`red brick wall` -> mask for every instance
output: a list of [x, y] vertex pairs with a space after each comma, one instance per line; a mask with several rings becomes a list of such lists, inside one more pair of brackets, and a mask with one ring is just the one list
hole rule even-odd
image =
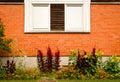
[[60, 49], [61, 53], [61, 55], [69, 55], [69, 51], [72, 49], [76, 49], [78, 48], [83, 49], [87, 51], [90, 51], [95, 45], [97, 49], [100, 49], [104, 51], [105, 53], [105, 55], [111, 55], [115, 53], [120, 55], [120, 5], [91, 5], [91, 32], [88, 34], [80, 34], [82, 33], [76, 34], [58, 34], [48, 34], [50, 33], [42, 34], [24, 34], [24, 5], [0, 5], [0, 17], [4, 23], [5, 25], [5, 29], [6, 37], [9, 38], [16, 40], [18, 48], [23, 50], [24, 51], [25, 51], [28, 56], [35, 56], [36, 54], [36, 48], [41, 49], [46, 55], [46, 49], [48, 45], [52, 48], [53, 52], [57, 49], [55, 48], [58, 47]]

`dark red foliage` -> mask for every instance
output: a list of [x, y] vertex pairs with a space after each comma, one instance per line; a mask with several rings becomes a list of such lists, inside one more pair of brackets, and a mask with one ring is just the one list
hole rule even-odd
[[48, 73], [52, 72], [52, 69], [58, 70], [60, 59], [60, 51], [58, 50], [55, 54], [55, 59], [53, 59], [53, 57], [52, 52], [50, 47], [48, 47], [47, 50], [47, 56], [45, 57], [43, 57], [43, 53], [39, 50], [37, 51], [37, 55], [38, 65], [41, 72], [47, 73], [50, 72]]
[[96, 49], [94, 47], [92, 51], [92, 52], [89, 58], [84, 58], [83, 56], [87, 55], [87, 53], [85, 50], [82, 57], [80, 53], [78, 50], [78, 55], [76, 63], [76, 65], [75, 69], [80, 69], [80, 71], [84, 74], [86, 74], [86, 71], [85, 70], [89, 71], [90, 74], [91, 72], [92, 76], [95, 72], [92, 71], [92, 69], [94, 69], [90, 63], [92, 63], [95, 67], [96, 69], [97, 67], [97, 58], [95, 54], [96, 53]]
[[47, 63], [46, 62], [48, 70], [50, 72], [52, 72], [52, 61], [53, 57], [52, 52], [50, 47], [48, 47], [47, 50], [47, 59], [46, 61]]
[[54, 60], [55, 66], [55, 70], [59, 70], [58, 69], [60, 65], [59, 66], [60, 60], [60, 52], [59, 49], [56, 53], [55, 51], [55, 62]]
[[77, 63], [75, 69], [80, 68], [82, 65], [81, 66], [82, 62], [82, 58], [79, 51], [78, 52]]
[[96, 50], [96, 48], [93, 48], [92, 53], [93, 56], [95, 56]]
[[44, 66], [43, 54], [40, 49], [39, 51], [38, 49], [37, 54], [37, 58], [39, 69], [42, 71], [40, 72], [44, 72], [45, 71]]
[[86, 55], [87, 53], [85, 50], [83, 55]]
[[6, 67], [6, 73], [9, 74], [13, 74], [15, 72], [16, 68], [15, 67], [15, 63], [14, 58], [10, 63], [10, 59], [9, 61], [8, 59], [5, 67]]
[[95, 54], [96, 52], [96, 48], [93, 48], [92, 52], [92, 56], [93, 56], [92, 60], [91, 60], [96, 67], [97, 62], [97, 58]]

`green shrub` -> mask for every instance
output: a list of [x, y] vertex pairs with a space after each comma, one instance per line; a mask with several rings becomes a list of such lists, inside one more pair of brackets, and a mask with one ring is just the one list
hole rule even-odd
[[4, 33], [4, 25], [1, 20], [0, 18], [0, 49], [1, 53], [3, 51], [11, 52], [11, 49], [9, 45], [12, 41], [13, 40], [9, 39], [4, 38], [5, 34]]
[[120, 73], [116, 73], [118, 74], [109, 74], [108, 79], [120, 79]]
[[1, 60], [0, 61], [0, 79], [3, 79], [3, 74], [5, 74], [5, 72], [6, 72]]
[[[4, 29], [4, 25], [1, 20], [0, 18], [0, 53], [5, 52], [9, 52], [10, 53], [11, 52], [10, 43], [13, 41], [11, 39], [7, 39], [3, 37], [5, 36]], [[0, 61], [0, 79], [4, 78], [3, 77], [3, 74], [6, 73], [6, 68], [7, 67], [3, 66], [1, 59]], [[1, 55], [3, 55], [2, 53]]]
[[117, 56], [112, 56], [107, 59], [109, 60], [106, 60], [104, 66], [104, 70], [109, 74], [115, 74], [120, 73], [120, 61]]
[[16, 71], [15, 72], [11, 74], [7, 74], [5, 73], [3, 74], [3, 78], [1, 79], [10, 80], [27, 80], [36, 79], [40, 79], [42, 75], [43, 74], [40, 74], [39, 70], [36, 68], [28, 68], [26, 69], [16, 69]]
[[81, 79], [79, 80], [83, 79], [82, 76], [82, 75], [78, 70], [74, 70], [74, 67], [63, 67], [61, 70], [57, 71], [57, 77], [55, 78], [60, 79]]
[[74, 50], [70, 53], [73, 55], [69, 57], [69, 65], [74, 67], [75, 70], [79, 70], [79, 72], [80, 72], [84, 75], [89, 78], [93, 78], [91, 77], [96, 74], [97, 72], [98, 74], [98, 68], [100, 68], [101, 62], [101, 57], [102, 59], [100, 51], [97, 51], [94, 47], [91, 53], [87, 53], [86, 51], [82, 51], [78, 50], [79, 51], [74, 51]]

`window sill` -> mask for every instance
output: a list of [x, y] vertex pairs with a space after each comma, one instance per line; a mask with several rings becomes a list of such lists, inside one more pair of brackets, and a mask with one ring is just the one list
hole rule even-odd
[[52, 31], [50, 32], [24, 32], [24, 34], [90, 34], [90, 32], [66, 32], [62, 31], [56, 32], [58, 31], [54, 32], [56, 31]]
[[0, 4], [5, 5], [24, 5], [24, 2], [0, 2]]
[[91, 4], [96, 5], [113, 5], [111, 4], [116, 5], [120, 4], [120, 2], [91, 2]]

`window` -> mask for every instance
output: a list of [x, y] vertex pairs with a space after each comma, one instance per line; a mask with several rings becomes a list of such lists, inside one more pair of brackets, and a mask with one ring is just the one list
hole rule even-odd
[[90, 0], [25, 0], [25, 33], [33, 33], [44, 32], [90, 32]]

